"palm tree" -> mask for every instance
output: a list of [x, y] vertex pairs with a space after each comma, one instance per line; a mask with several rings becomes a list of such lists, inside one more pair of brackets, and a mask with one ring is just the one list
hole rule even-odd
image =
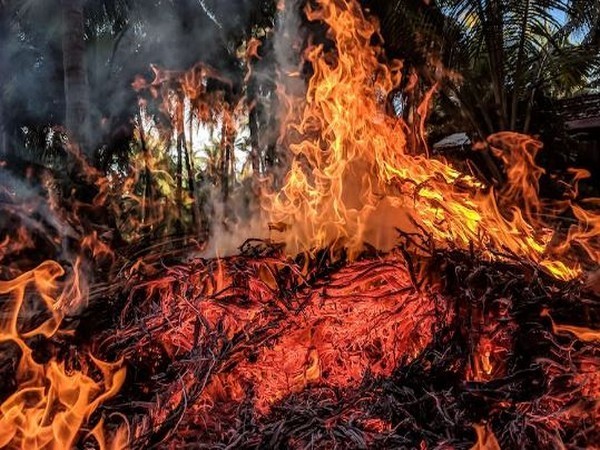
[[[441, 78], [441, 96], [438, 101], [446, 122], [456, 129], [474, 132], [483, 137], [500, 130], [538, 132], [532, 121], [539, 99], [559, 97], [572, 94], [591, 85], [597, 79], [600, 65], [600, 0], [441, 0], [428, 2], [371, 0], [382, 18], [382, 27], [388, 48], [408, 61], [408, 68], [415, 64], [426, 84], [440, 81], [439, 63], [443, 64], [446, 72]], [[410, 21], [418, 26], [408, 27], [404, 24]]]
[[458, 25], [458, 33], [448, 36], [455, 44], [449, 67], [461, 73], [462, 81], [447, 83], [447, 92], [458, 111], [463, 111], [483, 135], [502, 130], [529, 132], [536, 100], [539, 95], [553, 97], [570, 94], [586, 86], [590, 77], [600, 63], [598, 39], [593, 37], [597, 32], [600, 16], [600, 2], [596, 0], [587, 1], [565, 0], [443, 0], [439, 5], [450, 20]]
[[[8, 156], [7, 141], [7, 132], [5, 124], [3, 94], [2, 90], [6, 82], [5, 77], [6, 77], [4, 68], [7, 66], [8, 62], [7, 63], [6, 49], [4, 45], [0, 45], [0, 124], [0, 159], [4, 159]], [[5, 0], [0, 0], [0, 42], [6, 42], [8, 39], [8, 31], [9, 25], [8, 14]]]
[[89, 136], [89, 113], [90, 107], [89, 88], [85, 58], [86, 45], [84, 31], [84, 17], [83, 0], [61, 0], [63, 23], [62, 45], [65, 94], [65, 125], [67, 129], [86, 150]]

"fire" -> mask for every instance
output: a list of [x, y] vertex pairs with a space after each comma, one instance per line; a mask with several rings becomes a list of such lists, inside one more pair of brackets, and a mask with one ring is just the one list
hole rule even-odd
[[[200, 383], [203, 387], [195, 403], [189, 406], [195, 413], [189, 418], [205, 433], [221, 433], [223, 416], [232, 417], [243, 404], [252, 404], [258, 418], [266, 418], [277, 405], [293, 396], [315, 389], [351, 391], [369, 378], [387, 378], [403, 363], [414, 360], [432, 341], [434, 331], [451, 321], [451, 314], [441, 296], [433, 289], [415, 290], [401, 254], [390, 254], [380, 260], [367, 260], [334, 270], [321, 282], [315, 283], [315, 261], [301, 263], [273, 256], [250, 257], [240, 256], [207, 261], [197, 260], [186, 266], [168, 267], [164, 277], [147, 283], [134, 282], [136, 294], [142, 300], [141, 310], [153, 311], [139, 327], [129, 328], [127, 335], [116, 335], [111, 340], [116, 344], [129, 339], [135, 341], [132, 358], [143, 358], [149, 348], [158, 348], [174, 360], [199, 352], [207, 354], [201, 358], [210, 376], [203, 375], [202, 364], [193, 372], [186, 371], [150, 414], [157, 427], [184, 404]], [[224, 366], [212, 361], [215, 355], [230, 353], [230, 363]], [[388, 429], [390, 424], [374, 419], [370, 427]]]
[[[414, 293], [407, 273], [400, 261], [391, 258], [378, 264], [367, 262], [336, 274], [320, 295], [303, 298], [301, 294], [290, 304], [280, 304], [284, 310], [290, 310], [285, 326], [289, 329], [271, 349], [265, 349], [258, 354], [255, 361], [241, 364], [237, 370], [236, 383], [246, 380], [258, 386], [257, 405], [259, 410], [266, 411], [271, 404], [292, 392], [301, 391], [308, 383], [325, 379], [332, 384], [345, 387], [362, 379], [368, 369], [375, 374], [389, 374], [395, 367], [401, 355], [415, 357], [422, 346], [429, 342], [435, 304], [428, 295]], [[191, 276], [199, 284], [190, 305], [174, 305], [172, 299], [177, 293], [172, 291], [175, 277], [168, 277], [160, 284], [150, 289], [161, 289], [160, 300], [167, 318], [174, 313], [173, 308], [192, 307], [202, 315], [204, 322], [212, 328], [221, 327], [230, 340], [254, 321], [267, 323], [266, 319], [261, 320], [261, 310], [272, 301], [278, 301], [278, 286], [273, 274], [286, 269], [280, 263], [271, 269], [265, 262], [253, 262], [248, 270], [257, 277], [249, 287], [253, 302], [241, 308], [233, 305], [221, 305], [216, 301], [229, 292], [238, 296], [234, 289], [234, 268], [219, 260], [214, 268], [206, 267]], [[169, 353], [192, 349], [189, 335], [195, 328], [184, 324], [174, 333], [164, 336], [163, 344]], [[146, 325], [154, 328], [165, 319], [160, 317]], [[292, 312], [302, 304], [303, 314], [297, 316]], [[364, 278], [359, 285], [349, 283], [355, 277]], [[373, 302], [373, 295], [381, 297], [381, 301]], [[401, 342], [401, 349], [394, 348]], [[189, 315], [190, 320], [198, 319]]]
[[493, 432], [488, 425], [481, 425], [477, 424], [473, 426], [476, 432], [477, 437], [477, 441], [475, 445], [470, 450], [500, 450], [500, 446]]
[[[30, 449], [42, 448], [65, 449], [73, 448], [80, 436], [82, 426], [88, 422], [92, 414], [105, 400], [114, 396], [124, 382], [125, 370], [120, 362], [108, 363], [90, 357], [96, 372], [101, 375], [101, 381], [97, 382], [85, 371], [70, 369], [52, 357], [47, 363], [40, 363], [28, 343], [31, 338], [40, 337], [50, 338], [61, 333], [59, 329], [64, 313], [56, 305], [73, 303], [63, 298], [65, 294], [79, 293], [78, 278], [74, 277], [59, 290], [60, 280], [65, 270], [55, 261], [46, 261], [36, 268], [10, 281], [0, 281], [0, 294], [8, 296], [7, 309], [4, 313], [6, 318], [0, 326], [0, 343], [12, 343], [20, 349], [20, 357], [16, 373], [18, 389], [0, 404], [0, 448], [9, 445], [13, 448]], [[33, 314], [30, 303], [32, 299], [40, 299], [49, 318], [30, 330], [23, 330], [20, 321], [24, 314]]]
[[557, 334], [564, 333], [568, 333], [574, 335], [578, 339], [585, 342], [589, 342], [600, 341], [600, 330], [595, 330], [590, 328], [570, 325], [563, 325], [555, 323], [547, 309], [542, 311], [542, 317], [548, 317], [551, 321], [553, 333]]
[[[596, 353], [600, 330], [554, 322], [546, 309], [554, 333], [574, 334], [582, 346], [556, 347], [554, 355], [531, 354], [535, 367], [518, 354], [532, 330], [547, 339], [545, 326], [529, 327], [539, 315], [538, 303], [566, 297], [567, 283], [534, 284], [514, 276], [515, 286], [494, 286], [489, 261], [467, 271], [449, 255], [458, 253], [471, 261], [502, 260], [512, 255], [562, 280], [571, 280], [600, 259], [600, 200], [578, 201], [578, 181], [589, 175], [576, 170], [563, 200], [551, 203], [542, 199], [538, 188], [544, 171], [534, 161], [542, 146], [535, 138], [510, 132], [490, 136], [484, 144], [504, 165], [506, 183], [494, 188], [439, 159], [430, 158], [425, 145], [418, 151], [408, 143], [425, 142], [425, 119], [437, 86], [431, 87], [418, 111], [418, 136], [413, 136], [405, 121], [386, 113], [386, 103], [401, 81], [402, 62], [385, 60], [376, 20], [366, 16], [357, 0], [318, 0], [307, 2], [306, 17], [325, 24], [332, 45], [310, 45], [303, 56], [313, 69], [304, 98], [283, 97], [288, 108], [280, 143], [294, 155], [282, 188], [260, 199], [270, 231], [286, 244], [287, 256], [273, 242], [236, 256], [206, 260], [192, 255], [185, 263], [175, 262], [181, 254], [166, 258], [148, 238], [155, 230], [182, 227], [185, 208], [200, 222], [194, 187], [193, 146], [184, 133], [190, 111], [196, 121], [222, 128], [221, 152], [230, 151], [238, 118], [254, 106], [208, 89], [207, 78], [227, 86], [230, 82], [202, 63], [183, 73], [153, 67], [155, 78], [150, 84], [138, 77], [134, 89], [148, 90], [172, 124], [153, 134], [144, 129], [148, 121], [142, 98], [135, 139], [141, 150], [129, 160], [131, 170], [106, 176], [86, 162], [76, 149], [70, 149], [89, 183], [99, 191], [89, 206], [75, 202], [66, 222], [74, 224], [72, 271], [49, 259], [26, 273], [12, 266], [13, 279], [0, 282], [4, 320], [0, 324], [0, 343], [18, 350], [14, 389], [0, 403], [0, 447], [68, 449], [91, 440], [102, 449], [121, 449], [139, 441], [160, 445], [184, 427], [183, 436], [242, 445], [230, 435], [248, 424], [256, 431], [298, 398], [329, 403], [329, 415], [318, 424], [333, 436], [342, 421], [370, 435], [399, 433], [400, 443], [418, 433], [422, 449], [437, 436], [441, 447], [473, 424], [477, 441], [473, 449], [500, 449], [491, 422], [504, 442], [509, 434], [497, 425], [518, 412], [536, 425], [557, 429], [598, 411], [599, 385]], [[77, 354], [63, 344], [76, 334], [63, 325], [67, 316], [89, 305], [92, 262], [112, 265], [108, 281], [125, 280], [124, 305], [109, 329], [89, 338], [89, 343], [121, 357], [114, 364], [97, 359], [84, 348]], [[107, 427], [100, 406], [116, 396], [127, 380], [124, 361], [137, 365], [131, 385], [143, 392], [122, 408], [134, 416], [134, 426]], [[84, 225], [86, 208], [109, 206], [121, 222], [114, 225], [124, 242], [151, 243], [150, 249], [131, 258], [104, 238], [113, 231]], [[24, 226], [0, 240], [0, 261], [36, 245]], [[434, 259], [441, 252], [459, 284], [470, 285], [447, 298], [448, 273], [432, 273], [442, 265]], [[450, 405], [485, 396], [490, 409], [450, 415]], [[425, 243], [417, 257], [398, 245], [397, 231]], [[538, 397], [526, 383], [540, 369], [551, 389]], [[171, 177], [171, 158], [162, 141], [177, 141], [178, 175]], [[560, 235], [547, 217], [572, 216], [572, 226]], [[233, 158], [221, 158], [222, 191], [229, 193], [228, 177]], [[259, 40], [247, 42], [245, 59], [259, 59]], [[427, 413], [447, 424], [428, 429]], [[389, 402], [377, 409], [362, 405], [387, 397]], [[529, 305], [512, 291], [530, 289]], [[37, 340], [49, 345], [45, 361], [39, 354]], [[53, 213], [61, 208], [57, 198], [47, 195]], [[364, 254], [365, 243], [385, 252]], [[348, 397], [350, 405], [338, 410], [335, 403]], [[563, 367], [551, 358], [569, 360], [571, 367]], [[297, 434], [289, 443], [307, 446]], [[166, 241], [167, 252], [180, 244]], [[575, 393], [586, 398], [574, 405]], [[467, 249], [477, 250], [477, 257], [465, 254]], [[185, 199], [183, 173], [188, 175]], [[301, 69], [287, 75], [300, 78]], [[253, 416], [241, 417], [245, 407]]]
[[309, 81], [305, 100], [294, 102], [286, 124], [286, 141], [294, 157], [284, 185], [280, 191], [267, 197], [264, 203], [270, 222], [288, 224], [288, 229], [282, 237], [290, 253], [329, 246], [348, 248], [353, 255], [359, 253], [365, 242], [385, 249], [395, 244], [395, 227], [409, 233], [424, 230], [438, 246], [467, 249], [473, 245], [485, 255], [494, 258], [501, 252], [513, 253], [543, 267], [557, 278], [572, 279], [580, 273], [580, 264], [561, 257], [575, 245], [583, 247], [594, 263], [599, 261], [597, 236], [600, 225], [600, 216], [573, 205], [573, 212], [579, 223], [572, 228], [565, 242], [558, 246], [551, 243], [553, 230], [538, 218], [545, 208], [538, 196], [538, 181], [542, 171], [533, 160], [542, 145], [532, 138], [514, 133], [501, 133], [488, 138], [488, 144], [507, 166], [507, 185], [499, 191], [468, 175], [463, 174], [444, 161], [429, 158], [408, 148], [408, 128], [402, 120], [386, 114], [385, 104], [389, 95], [400, 82], [402, 64], [397, 61], [386, 61], [382, 47], [372, 45], [373, 36], [379, 37], [378, 25], [374, 19], [366, 17], [357, 1], [318, 0], [305, 7], [308, 20], [323, 22], [328, 28], [327, 37], [335, 46], [329, 51], [323, 45], [313, 45], [306, 50], [305, 57], [315, 71]]
[[[255, 361], [242, 363], [237, 369], [233, 378], [236, 384], [254, 386], [256, 391], [256, 407], [259, 412], [266, 413], [273, 404], [294, 392], [300, 392], [314, 383], [341, 388], [349, 388], [359, 384], [368, 372], [376, 376], [389, 376], [403, 357], [405, 361], [415, 358], [431, 340], [431, 331], [435, 320], [448, 319], [440, 314], [436, 317], [434, 295], [414, 292], [410, 279], [401, 261], [391, 258], [378, 264], [367, 262], [353, 266], [334, 275], [322, 293], [315, 293], [307, 300], [301, 315], [291, 315], [285, 323], [288, 330], [272, 347], [259, 350]], [[362, 277], [361, 283], [353, 283], [352, 278]]]

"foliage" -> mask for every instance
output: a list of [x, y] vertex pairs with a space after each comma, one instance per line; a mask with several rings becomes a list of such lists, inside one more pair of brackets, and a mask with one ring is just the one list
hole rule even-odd
[[[270, 174], [277, 163], [276, 133], [277, 98], [274, 30], [278, 27], [276, 1], [230, 0], [88, 0], [83, 4], [87, 74], [89, 83], [95, 164], [102, 172], [126, 172], [148, 164], [135, 133], [135, 119], [140, 115], [139, 96], [130, 86], [138, 74], [151, 81], [150, 64], [184, 72], [200, 60], [231, 81], [224, 98], [232, 107], [246, 96], [249, 134], [229, 143], [231, 151], [223, 151], [223, 142], [210, 142], [200, 155], [190, 156], [189, 167], [177, 162], [177, 135], [160, 141], [162, 149], [153, 156], [165, 170], [154, 176], [152, 196], [179, 196], [178, 212], [192, 210], [189, 197], [208, 197], [210, 191], [222, 188], [225, 200], [235, 182], [236, 172]], [[404, 60], [404, 82], [394, 94], [396, 113], [404, 115], [409, 126], [420, 126], [419, 105], [435, 85], [440, 93], [433, 107], [430, 130], [433, 137], [460, 130], [483, 137], [504, 129], [547, 134], [556, 131], [556, 118], [551, 115], [554, 99], [600, 87], [600, 0], [393, 0], [366, 0], [362, 2], [379, 18], [388, 56]], [[64, 68], [62, 43], [61, 0], [11, 0], [0, 3], [1, 21], [0, 64], [1, 89], [0, 130], [6, 135], [12, 158], [52, 167], [65, 164], [64, 134], [59, 131], [65, 120]], [[252, 38], [261, 42], [253, 61], [251, 76], [242, 55]], [[147, 102], [148, 112], [160, 122], [162, 114], [155, 103]], [[235, 166], [236, 151], [250, 153], [245, 165]], [[144, 196], [140, 189], [148, 180], [139, 179], [136, 195]]]
[[[447, 128], [475, 132], [483, 137], [499, 130], [513, 130], [527, 132], [541, 132], [533, 121], [536, 110], [545, 99], [572, 95], [597, 87], [600, 64], [600, 2], [596, 0], [441, 0], [435, 2], [417, 2], [410, 0], [397, 0], [389, 3], [372, 0], [373, 5], [388, 4], [383, 10], [383, 33], [394, 55], [406, 55], [408, 64], [417, 64], [420, 73], [430, 85], [441, 81], [441, 99], [439, 103]], [[411, 27], [403, 26], [408, 21], [419, 25]]]

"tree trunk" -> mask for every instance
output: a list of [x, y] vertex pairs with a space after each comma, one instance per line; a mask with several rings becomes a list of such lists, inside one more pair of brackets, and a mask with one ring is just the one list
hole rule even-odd
[[[9, 155], [8, 152], [7, 131], [5, 126], [4, 115], [4, 111], [3, 104], [4, 102], [2, 98], [0, 98], [0, 161], [7, 160]], [[4, 74], [0, 73], [0, 86], [4, 86], [3, 79], [3, 75]], [[3, 67], [2, 60], [2, 55], [0, 55], [0, 67]]]
[[[6, 85], [6, 73], [8, 64], [6, 54], [6, 50], [9, 33], [9, 22], [7, 12], [7, 6], [5, 2], [0, 2], [0, 87]], [[7, 160], [9, 155], [8, 148], [8, 141], [7, 137], [8, 131], [6, 127], [4, 104], [4, 100], [2, 97], [3, 92], [0, 88], [0, 160]]]
[[260, 170], [260, 144], [258, 124], [258, 112], [257, 110], [258, 106], [256, 98], [256, 81], [253, 76], [248, 83], [247, 98], [247, 104], [249, 111], [249, 125], [250, 133], [251, 155], [250, 153], [253, 177], [258, 177]]
[[89, 97], [89, 89], [85, 59], [85, 46], [83, 0], [61, 0], [63, 19], [63, 31], [62, 40], [65, 98], [65, 125], [67, 130], [89, 157], [91, 153], [89, 147], [90, 140], [89, 117], [90, 102]]
[[201, 229], [200, 208], [199, 203], [194, 176], [195, 176], [195, 171], [193, 157], [193, 125], [192, 116], [190, 113], [189, 124], [189, 146], [185, 139], [185, 133], [183, 138], [185, 162], [188, 181], [188, 188], [192, 201], [192, 221], [195, 232], [199, 232]]
[[504, 28], [502, 12], [502, 4], [497, 0], [491, 0], [487, 3], [480, 0], [478, 3], [479, 15], [483, 22], [487, 51], [488, 60], [492, 84], [492, 88], [495, 100], [498, 110], [498, 114], [500, 130], [504, 130], [508, 127], [507, 110], [505, 96], [504, 55]]
[[257, 106], [255, 104], [251, 110], [249, 116], [250, 139], [251, 145], [251, 162], [253, 174], [254, 177], [258, 177], [260, 173], [260, 150], [258, 124], [258, 115], [256, 110]]
[[229, 173], [231, 153], [230, 131], [226, 120], [224, 120], [223, 125], [222, 132], [221, 155], [221, 178], [222, 198], [225, 205], [228, 201], [229, 195]]
[[[139, 128], [141, 149], [144, 159], [144, 170], [142, 175], [143, 187], [143, 192], [141, 208], [141, 224], [144, 228], [149, 221], [152, 226], [153, 224], [153, 220], [152, 213], [153, 215], [152, 202], [154, 197], [152, 173], [151, 173], [149, 161], [150, 157], [149, 151], [146, 145], [146, 140], [143, 122], [143, 115], [140, 110], [139, 119]], [[149, 203], [151, 207], [147, 207]]]
[[176, 181], [176, 195], [177, 213], [179, 224], [181, 227], [183, 218], [183, 191], [182, 187], [183, 171], [183, 165], [182, 154], [183, 150], [182, 145], [182, 135], [178, 131], [176, 140], [177, 154]]

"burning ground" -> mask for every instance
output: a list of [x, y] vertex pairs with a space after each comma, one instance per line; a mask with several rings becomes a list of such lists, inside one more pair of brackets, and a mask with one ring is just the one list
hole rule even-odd
[[[383, 255], [365, 254], [353, 262], [319, 253], [313, 258], [285, 258], [278, 248], [257, 242], [245, 246], [241, 255], [216, 260], [196, 259], [175, 263], [179, 258], [155, 258], [145, 254], [143, 266], [126, 265], [119, 279], [120, 296], [100, 295], [47, 339], [9, 339], [21, 344], [20, 370], [16, 368], [17, 352], [4, 354], [18, 376], [5, 391], [21, 387], [3, 402], [3, 430], [13, 430], [5, 444], [24, 447], [99, 441], [109, 448], [165, 446], [260, 448], [346, 447], [355, 448], [469, 448], [475, 444], [487, 448], [537, 447], [583, 447], [599, 440], [598, 417], [598, 332], [587, 328], [598, 321], [600, 302], [581, 282], [557, 282], [533, 266], [515, 262], [487, 263], [462, 252], [436, 252], [426, 259], [408, 261], [400, 250]], [[2, 291], [14, 294], [27, 283], [50, 288], [50, 272], [59, 268], [45, 264], [20, 279], [21, 286], [2, 284]], [[118, 363], [101, 363], [86, 352]], [[92, 437], [88, 437], [87, 424], [97, 424]], [[47, 359], [49, 354], [55, 354], [66, 366]]]
[[[137, 124], [142, 153], [130, 173], [107, 176], [90, 166], [74, 145], [67, 146], [81, 189], [62, 189], [50, 171], [38, 174], [36, 192], [29, 183], [8, 177], [0, 193], [4, 213], [0, 249], [2, 261], [2, 365], [0, 445], [9, 448], [180, 448], [593, 448], [600, 440], [600, 331], [598, 199], [579, 199], [577, 183], [588, 174], [572, 170], [559, 200], [541, 199], [538, 184], [544, 170], [534, 163], [542, 144], [531, 137], [508, 132], [490, 136], [483, 145], [503, 163], [506, 181], [497, 188], [407, 145], [425, 135], [411, 136], [403, 120], [386, 113], [384, 101], [399, 83], [401, 62], [387, 60], [379, 42], [378, 25], [356, 2], [319, 0], [305, 7], [305, 16], [325, 29], [327, 44], [307, 44], [302, 63], [312, 67], [303, 98], [280, 89], [285, 111], [279, 144], [290, 151], [289, 170], [280, 187], [261, 184], [256, 221], [269, 239], [248, 239], [233, 256], [207, 257], [210, 238], [179, 234], [151, 239], [148, 232], [172, 220], [179, 227], [183, 218], [171, 216], [170, 196], [157, 194], [149, 180], [161, 173], [142, 119]], [[221, 123], [227, 136], [245, 102], [233, 108], [222, 96], [207, 92], [205, 78], [217, 76], [200, 64], [186, 74], [156, 70], [155, 81], [136, 80], [136, 89], [149, 92], [173, 122], [166, 132], [177, 132], [180, 164], [185, 111], [197, 109], [199, 119]], [[191, 198], [191, 220], [198, 220], [199, 209]], [[173, 96], [173, 88], [185, 93], [186, 103]], [[181, 179], [174, 194], [183, 205]], [[428, 102], [420, 109], [424, 123]]]

